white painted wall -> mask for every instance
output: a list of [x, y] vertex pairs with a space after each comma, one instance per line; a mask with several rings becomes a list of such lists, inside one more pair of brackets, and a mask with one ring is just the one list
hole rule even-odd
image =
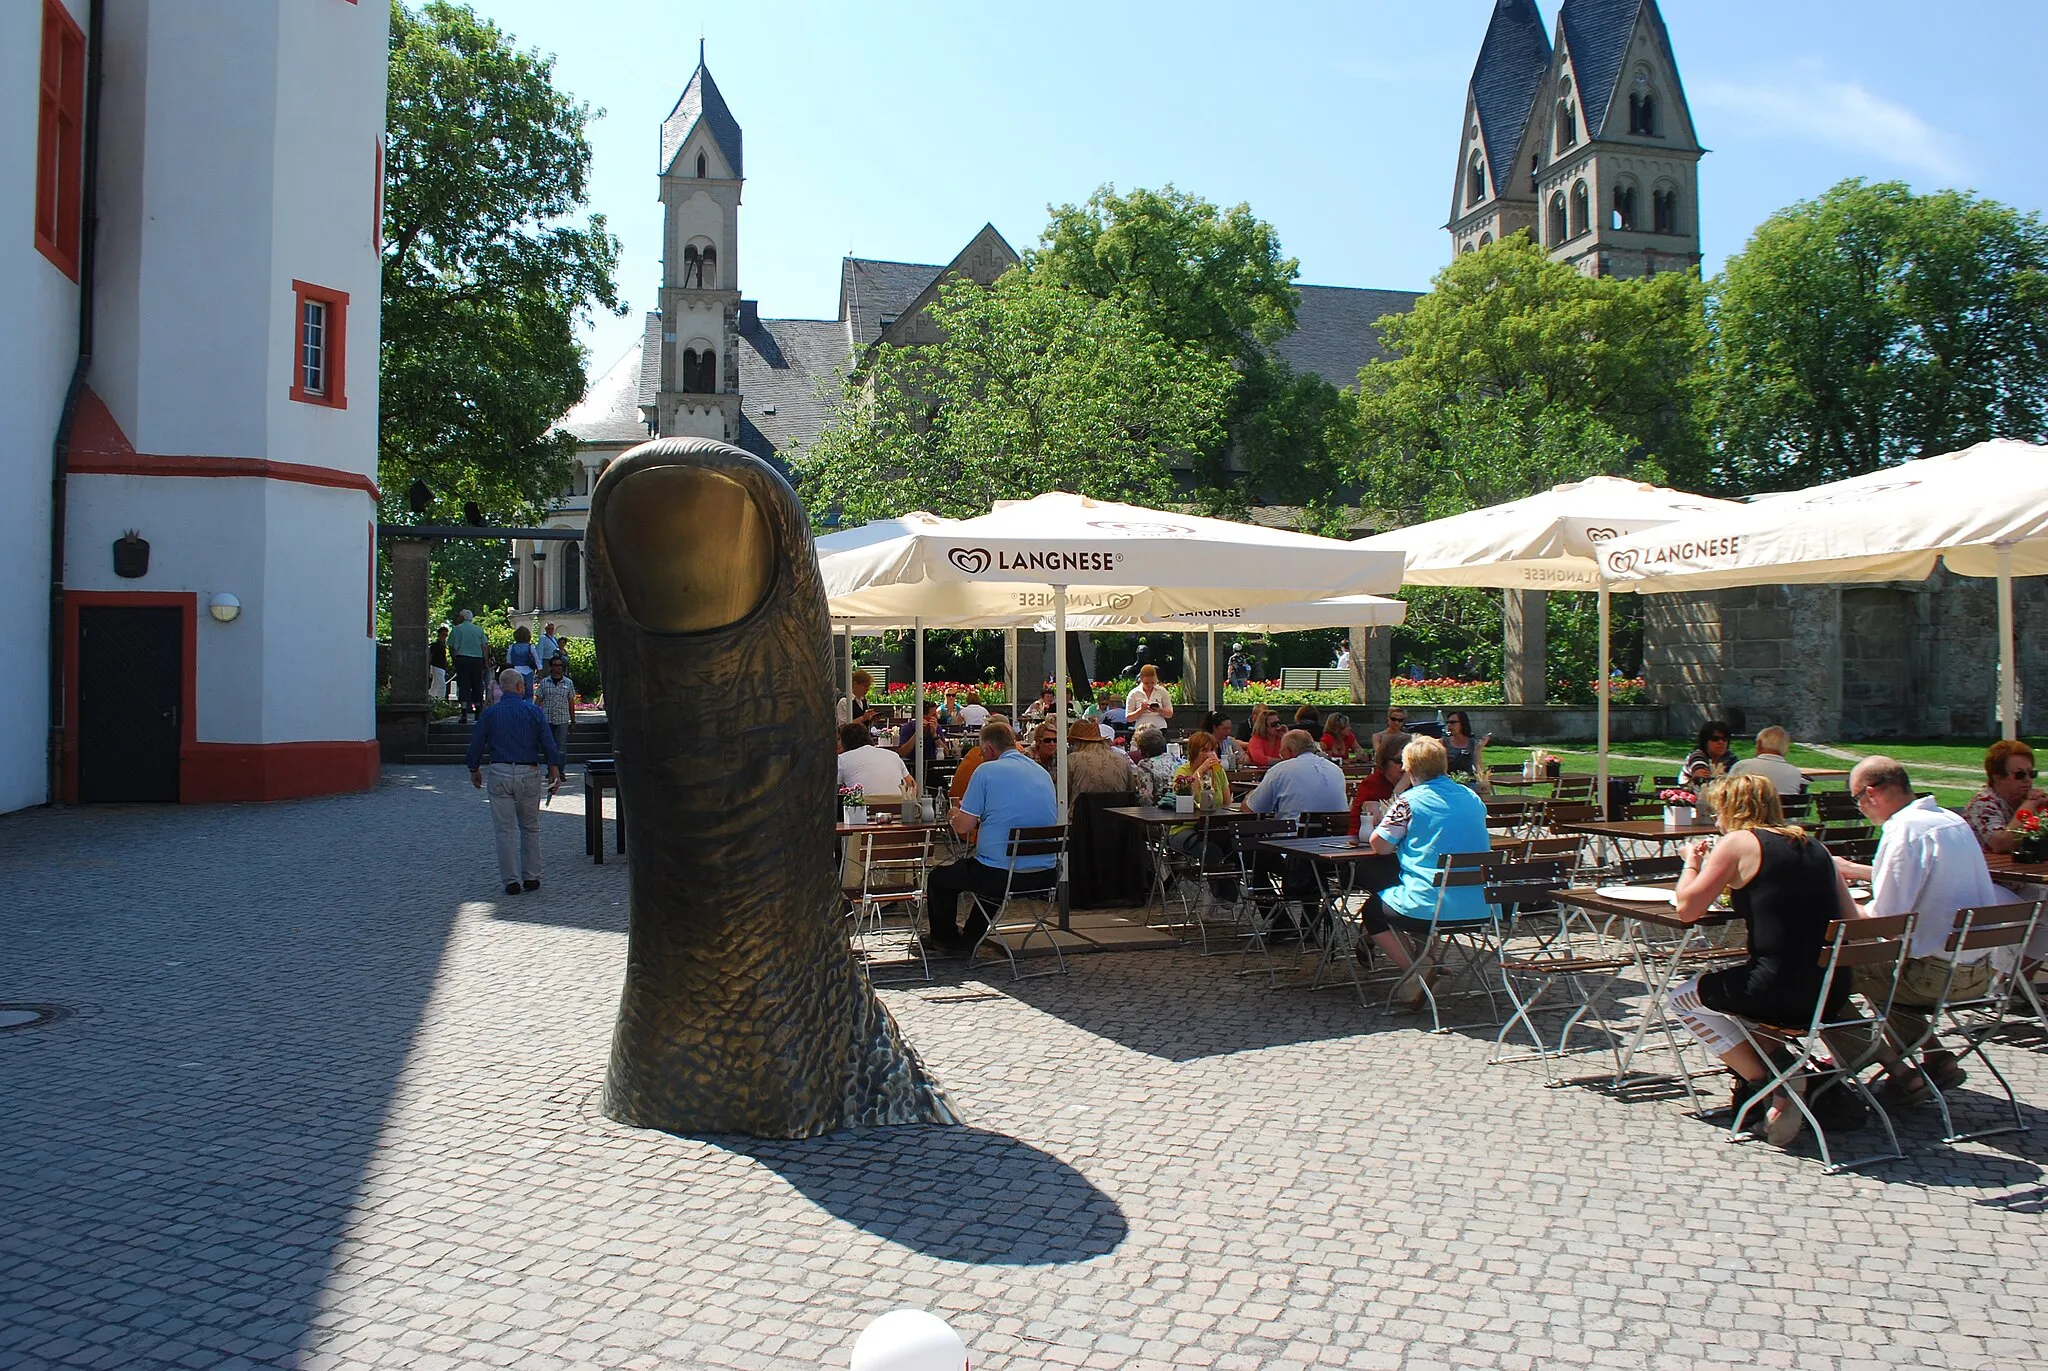
[[[201, 742], [360, 741], [374, 736], [373, 641], [367, 636], [368, 554], [373, 504], [363, 492], [247, 478], [176, 478], [78, 474], [71, 479], [70, 586], [76, 590], [192, 592], [199, 598], [196, 739]], [[128, 581], [113, 575], [111, 545], [132, 527], [152, 544], [149, 574]], [[221, 625], [206, 612], [212, 596], [224, 590], [241, 600], [241, 616]]]
[[[0, 727], [0, 812], [37, 804], [46, 800], [46, 708], [51, 447], [77, 344], [78, 288], [34, 247], [30, 216], [34, 202], [42, 6], [11, 2], [0, 6], [0, 203], [12, 208], [9, 227], [0, 241], [0, 399], [0, 565], [0, 590], [10, 606], [16, 677], [25, 685]], [[83, 30], [84, 0], [64, 0]]]

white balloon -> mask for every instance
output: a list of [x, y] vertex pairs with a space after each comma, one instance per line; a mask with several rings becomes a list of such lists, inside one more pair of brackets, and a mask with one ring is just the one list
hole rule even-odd
[[860, 1335], [852, 1348], [850, 1371], [969, 1371], [966, 1345], [943, 1319], [921, 1310], [907, 1308], [894, 1310], [877, 1317]]

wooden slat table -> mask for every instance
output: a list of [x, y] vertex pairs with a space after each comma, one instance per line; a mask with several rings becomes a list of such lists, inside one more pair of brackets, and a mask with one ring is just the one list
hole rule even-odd
[[1559, 824], [1556, 831], [1606, 838], [1617, 841], [1658, 843], [1682, 841], [1693, 838], [1719, 836], [1720, 830], [1715, 824], [1699, 824], [1668, 826], [1660, 820], [1606, 820]]

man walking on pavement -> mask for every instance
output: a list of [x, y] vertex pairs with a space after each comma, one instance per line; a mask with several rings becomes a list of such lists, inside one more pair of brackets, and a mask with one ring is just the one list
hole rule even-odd
[[541, 710], [553, 734], [566, 772], [566, 756], [570, 733], [573, 725], [577, 699], [575, 682], [566, 675], [564, 658], [558, 654], [547, 659], [547, 672], [536, 680], [534, 690], [535, 702]]
[[448, 650], [454, 663], [462, 720], [468, 722], [473, 711], [481, 712], [483, 706], [485, 659], [488, 647], [484, 631], [474, 623], [473, 611], [464, 608], [459, 615], [459, 621], [449, 633]]
[[482, 762], [487, 749], [490, 754], [488, 795], [494, 828], [499, 871], [508, 896], [535, 890], [540, 886], [539, 810], [543, 787], [541, 765], [545, 760], [547, 792], [551, 795], [560, 787], [562, 758], [553, 734], [539, 708], [524, 696], [525, 680], [516, 669], [506, 668], [498, 677], [502, 697], [479, 717], [468, 747], [467, 756], [473, 787], [486, 788]]

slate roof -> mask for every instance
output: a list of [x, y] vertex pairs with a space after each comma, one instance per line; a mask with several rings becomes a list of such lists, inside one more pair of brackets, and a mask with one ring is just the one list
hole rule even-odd
[[1559, 18], [1561, 32], [1577, 75], [1582, 109], [1590, 137], [1602, 138], [1605, 116], [1618, 82], [1642, 0], [1565, 0]]
[[735, 178], [743, 177], [741, 129], [704, 64], [700, 44], [700, 62], [674, 108], [662, 126], [659, 172], [666, 173], [677, 153], [701, 118]]
[[946, 269], [943, 265], [907, 263], [846, 257], [843, 261], [839, 311], [850, 351], [862, 352], [879, 338], [884, 318], [892, 320], [905, 312], [913, 301]]
[[1375, 324], [1387, 315], [1407, 312], [1420, 296], [1414, 292], [1313, 285], [1298, 286], [1301, 297], [1297, 329], [1274, 344], [1273, 350], [1298, 371], [1316, 374], [1340, 389], [1356, 386], [1359, 370], [1368, 362], [1385, 356]]
[[651, 437], [639, 409], [642, 384], [642, 345], [637, 343], [608, 370], [588, 384], [584, 398], [561, 419], [558, 426], [586, 444], [626, 443], [634, 445]]
[[1494, 194], [1508, 194], [1516, 172], [1516, 152], [1531, 115], [1535, 94], [1546, 73], [1553, 52], [1542, 17], [1533, 0], [1498, 0], [1472, 75], [1471, 89], [1477, 110]]
[[657, 398], [660, 385], [661, 335], [661, 317], [658, 311], [649, 311], [645, 316], [641, 346], [641, 367], [639, 391], [639, 403], [646, 415], [652, 415], [658, 406]]
[[749, 301], [741, 308], [739, 378], [743, 401], [740, 446], [780, 467], [788, 476], [788, 458], [795, 449], [809, 446], [826, 427], [840, 376], [851, 362], [843, 323], [838, 320], [761, 320]]

